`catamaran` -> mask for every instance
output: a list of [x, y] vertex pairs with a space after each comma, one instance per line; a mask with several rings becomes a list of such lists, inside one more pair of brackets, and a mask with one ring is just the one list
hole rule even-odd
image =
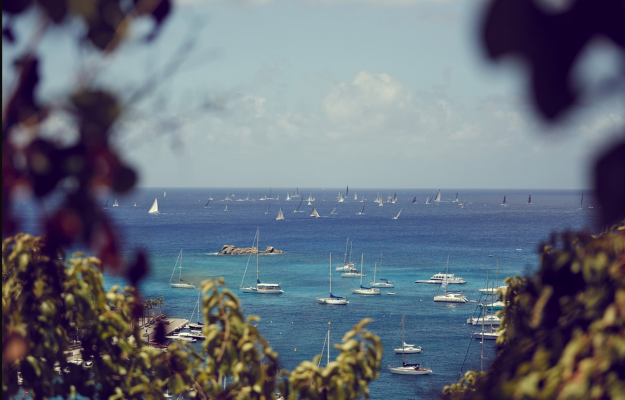
[[270, 283], [261, 283], [259, 276], [259, 230], [257, 227], [257, 230], [252, 247], [254, 248], [254, 242], [256, 245], [256, 273], [256, 285], [245, 287], [243, 287], [243, 284], [252, 253], [248, 258], [248, 262], [242, 279], [241, 284], [239, 289], [244, 293], [271, 294], [280, 294], [284, 292], [281, 288], [280, 284]]
[[[170, 286], [177, 288], [195, 288], [194, 283], [188, 281], [182, 280], [181, 275], [182, 265], [182, 261], [183, 249], [181, 249], [178, 258], [176, 262], [169, 282]], [[177, 266], [179, 270], [179, 278], [177, 281], [173, 280], [176, 269]]]
[[160, 214], [158, 208], [158, 203], [156, 197], [155, 200], [153, 204], [148, 212], [150, 214], [156, 215]]
[[350, 302], [344, 297], [332, 295], [332, 263], [331, 252], [330, 255], [330, 293], [329, 291], [330, 296], [329, 297], [321, 298], [317, 298], [317, 301], [322, 304], [337, 305], [346, 305]]
[[[417, 375], [421, 375], [430, 374], [433, 372], [432, 369], [426, 368], [421, 367], [420, 364], [409, 363], [405, 363], [404, 358], [404, 353], [402, 350], [402, 366], [398, 367], [394, 367], [388, 366], [389, 371], [394, 374]], [[402, 319], [402, 347], [405, 347], [405, 340], [404, 336], [405, 326], [405, 317], [403, 314]]]

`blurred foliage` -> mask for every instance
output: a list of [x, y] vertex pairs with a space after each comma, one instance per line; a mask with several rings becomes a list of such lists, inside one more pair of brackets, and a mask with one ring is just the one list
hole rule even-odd
[[[549, 122], [556, 123], [566, 114], [573, 111], [584, 101], [590, 101], [588, 85], [573, 79], [575, 70], [587, 48], [600, 41], [616, 53], [621, 64], [615, 66], [616, 76], [600, 76], [600, 97], [615, 95], [621, 99], [625, 85], [625, 31], [623, 27], [625, 19], [625, 7], [622, 0], [580, 0], [562, 1], [540, 0], [494, 0], [486, 4], [480, 38], [488, 56], [495, 61], [509, 56], [519, 59], [527, 71], [529, 96], [537, 114]], [[612, 132], [621, 138], [596, 157], [594, 171], [589, 176], [593, 179], [594, 193], [599, 204], [600, 226], [612, 225], [625, 217], [625, 186], [623, 182], [625, 174], [625, 132]]]
[[625, 220], [607, 232], [595, 236], [586, 232], [554, 234], [548, 243], [541, 244], [541, 268], [530, 278], [515, 277], [505, 279], [509, 287], [502, 300], [506, 303], [502, 314], [501, 336], [498, 340], [499, 352], [487, 374], [481, 376], [474, 372], [467, 373], [464, 380], [445, 388], [443, 394], [449, 399], [625, 399]]
[[[2, 373], [3, 399], [15, 397], [25, 390], [35, 399], [56, 397], [73, 398], [78, 395], [89, 398], [128, 399], [161, 399], [166, 393], [204, 399], [273, 399], [277, 390], [290, 399], [342, 399], [369, 398], [368, 384], [378, 376], [383, 346], [378, 338], [364, 329], [369, 320], [362, 321], [343, 337], [336, 360], [324, 367], [315, 367], [316, 361], [304, 362], [291, 373], [279, 368], [278, 357], [256, 328], [257, 317], [244, 318], [238, 298], [226, 288], [223, 279], [202, 281], [202, 312], [205, 324], [202, 332], [205, 337], [201, 354], [185, 342], [174, 342], [168, 345], [165, 352], [146, 343], [139, 321], [147, 307], [148, 311], [163, 303], [157, 299], [140, 303], [134, 289], [114, 287], [108, 292], [104, 291], [100, 259], [77, 254], [64, 262], [65, 255], [60, 249], [52, 252], [43, 238], [20, 234], [2, 241], [2, 332], [3, 352]], [[88, 368], [68, 362], [65, 352], [79, 347], [80, 359], [94, 363]], [[159, 323], [153, 336], [157, 342], [165, 342], [165, 327]], [[20, 390], [18, 370], [23, 380]]]

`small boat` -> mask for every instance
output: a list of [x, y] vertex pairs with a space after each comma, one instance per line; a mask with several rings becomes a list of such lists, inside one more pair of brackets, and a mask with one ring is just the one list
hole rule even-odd
[[276, 220], [283, 220], [285, 219], [283, 213], [282, 209], [280, 206], [279, 212], [276, 218]]
[[360, 280], [360, 284], [359, 288], [354, 289], [350, 289], [351, 292], [355, 294], [368, 295], [377, 295], [381, 294], [381, 293], [380, 289], [369, 287], [364, 287], [362, 284], [362, 280], [364, 273], [363, 265], [364, 255], [361, 255], [361, 269]]
[[531, 205], [532, 203], [532, 198], [530, 193], [528, 200], [527, 205]]
[[320, 218], [320, 216], [315, 207], [316, 206], [313, 206], [310, 216], [316, 218]]
[[500, 319], [498, 316], [490, 314], [483, 317], [472, 317], [467, 319], [467, 324], [474, 325], [489, 325], [498, 326], [500, 323]]
[[204, 208], [208, 208], [210, 201], [209, 199], [204, 206]]
[[503, 201], [501, 205], [503, 206], [507, 206], [506, 200], [506, 196], [504, 196]]
[[[370, 286], [373, 287], [380, 287], [393, 288], [394, 286], [394, 282], [390, 281], [387, 279], [383, 278], [379, 278], [378, 282], [377, 280], [376, 282], [377, 264], [375, 262], [374, 275], [373, 281], [370, 282]], [[380, 268], [382, 262], [380, 260]]]
[[106, 200], [106, 202], [104, 206], [103, 205], [103, 209], [105, 209], [106, 211], [108, 204], [108, 200]]
[[397, 354], [414, 354], [419, 353], [423, 351], [423, 348], [420, 346], [416, 346], [413, 344], [408, 344], [404, 342], [401, 348], [395, 348], [394, 351]]
[[257, 230], [252, 247], [254, 248], [254, 244], [256, 244], [256, 272], [257, 270], [256, 279], [256, 284], [252, 286], [244, 287], [243, 288], [243, 284], [249, 263], [250, 258], [248, 258], [248, 262], [242, 279], [241, 284], [239, 289], [244, 293], [269, 294], [280, 294], [284, 292], [281, 288], [279, 284], [271, 283], [261, 283], [259, 276], [259, 230], [257, 227]]
[[[194, 283], [188, 281], [182, 280], [181, 275], [182, 265], [182, 261], [183, 249], [181, 249], [178, 258], [176, 262], [170, 278], [170, 283], [169, 281], [170, 286], [177, 288], [195, 288]], [[179, 277], [178, 281], [173, 280], [174, 273], [178, 266], [179, 272]]]
[[187, 337], [192, 338], [198, 340], [204, 340], [205, 338], [201, 331], [197, 330], [192, 330], [189, 332], [182, 332], [178, 334], [179, 336], [183, 337]]
[[459, 201], [458, 192], [457, 192], [454, 200], [452, 201], [458, 203]]
[[320, 304], [339, 305], [346, 305], [350, 302], [345, 297], [337, 296], [333, 295], [332, 292], [332, 284], [331, 286], [332, 280], [332, 269], [331, 252], [330, 254], [330, 288], [329, 297], [319, 298], [317, 298], [317, 302], [322, 303]]
[[363, 203], [363, 205], [361, 211], [356, 214], [358, 215], [364, 215], [364, 210], [366, 203]]
[[153, 203], [153, 204], [148, 212], [150, 214], [156, 215], [160, 214], [158, 208], [158, 203], [156, 197], [155, 200]]
[[438, 202], [437, 203], [441, 202], [441, 193], [440, 189], [439, 189], [436, 196], [434, 200], [434, 202]]
[[[191, 321], [185, 325], [191, 329], [202, 329], [204, 325], [200, 320], [202, 313], [201, 305], [200, 300], [200, 292], [198, 292], [198, 299], [190, 317], [189, 321]], [[197, 310], [197, 319], [198, 317], [197, 323], [192, 323], [196, 310]]]
[[428, 280], [416, 280], [415, 283], [439, 284], [442, 284], [443, 281], [446, 280], [447, 284], [466, 284], [466, 282], [462, 277], [457, 277], [453, 274], [445, 274], [439, 273], [434, 275]]
[[294, 213], [303, 212], [305, 211], [299, 211], [299, 210], [301, 206], [303, 201], [303, 196], [300, 200], [300, 201], [297, 207], [294, 211]]
[[228, 211], [228, 205], [226, 205], [223, 211], [226, 212]]
[[[437, 290], [437, 295], [433, 299], [434, 302], [461, 303], [467, 303], [468, 299], [462, 295], [460, 291], [449, 291], [446, 289], [448, 284], [447, 279], [443, 279], [439, 288], [439, 292], [442, 288], [445, 294], [439, 295]], [[449, 276], [448, 271], [449, 259], [448, 255], [447, 264], [447, 268], [445, 276]]]
[[496, 331], [492, 332], [473, 332], [472, 335], [475, 339], [480, 340], [495, 340], [501, 335], [501, 331]]
[[345, 199], [340, 191], [339, 194], [337, 198], [338, 198], [338, 203], [342, 203], [346, 200]]
[[179, 334], [176, 334], [172, 335], [168, 335], [164, 337], [167, 339], [172, 340], [176, 340], [190, 342], [197, 342], [197, 339], [194, 338], [189, 336]]
[[391, 219], [397, 220], [399, 217], [403, 209], [400, 209], [400, 210], [396, 216]]
[[427, 197], [426, 200], [425, 204], [428, 205], [430, 204], [430, 197]]
[[[344, 262], [342, 266], [338, 265], [335, 269], [337, 271], [349, 271], [356, 268], [354, 268], [354, 264], [355, 263], [351, 262], [351, 246], [350, 249], [350, 253], [349, 251], [350, 256], [348, 262], [348, 254], [347, 249], [350, 242], [348, 236], [346, 243], [346, 247], [344, 257]], [[353, 246], [353, 242], [352, 240], [352, 244]]]
[[113, 206], [114, 207], [119, 207], [119, 204], [117, 199], [115, 199]]
[[387, 292], [387, 295], [396, 295], [396, 293], [394, 292]]
[[416, 196], [415, 196], [412, 201], [412, 204], [417, 204], [417, 200]]
[[[414, 364], [406, 363], [404, 359], [404, 353], [402, 350], [402, 366], [398, 367], [394, 367], [388, 366], [388, 370], [393, 374], [414, 375], [422, 375], [431, 374], [433, 371], [430, 369], [421, 367], [420, 364]], [[405, 317], [403, 314], [402, 319], [402, 346], [406, 345], [404, 336], [405, 334]]]

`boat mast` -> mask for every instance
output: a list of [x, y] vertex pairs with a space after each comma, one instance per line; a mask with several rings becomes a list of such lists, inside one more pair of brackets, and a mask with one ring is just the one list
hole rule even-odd
[[256, 250], [257, 255], [256, 259], [257, 269], [257, 283], [260, 283], [259, 278], [259, 228], [257, 228], [257, 247], [256, 245], [257, 251]]

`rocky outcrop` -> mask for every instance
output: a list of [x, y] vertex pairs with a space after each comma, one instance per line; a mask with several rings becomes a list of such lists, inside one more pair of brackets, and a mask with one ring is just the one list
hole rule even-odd
[[[256, 254], [257, 251], [257, 247], [242, 248], [238, 248], [233, 245], [224, 245], [218, 253], [220, 255], [245, 255]], [[260, 255], [275, 254], [284, 254], [284, 251], [275, 249], [271, 246], [267, 246], [266, 250], [258, 252]]]

